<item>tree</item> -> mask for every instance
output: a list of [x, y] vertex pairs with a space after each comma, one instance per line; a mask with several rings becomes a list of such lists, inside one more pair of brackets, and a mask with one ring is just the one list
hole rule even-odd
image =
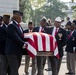
[[76, 6], [72, 6], [72, 8], [71, 6], [72, 10], [76, 11]]
[[76, 12], [73, 13], [73, 18], [76, 18]]
[[73, 4], [74, 1], [75, 0], [71, 0]]
[[71, 7], [74, 12], [73, 14], [73, 18], [76, 18], [76, 6], [73, 6]]
[[53, 20], [58, 16], [64, 17], [63, 16], [66, 14], [62, 12], [62, 8], [64, 8], [66, 7], [62, 4], [64, 3], [62, 3], [58, 0], [20, 0], [20, 10], [23, 11], [24, 14], [23, 19], [25, 21], [29, 21], [30, 19], [37, 25], [39, 25], [40, 19], [44, 16], [47, 18], [52, 18]]
[[31, 5], [29, 1], [30, 0], [19, 0], [19, 6], [20, 8], [18, 9], [24, 13], [23, 16], [23, 21], [25, 22], [29, 20], [30, 18], [30, 14], [32, 10]]
[[63, 4], [64, 3], [62, 3], [58, 0], [48, 0], [48, 3], [47, 3], [40, 8], [35, 10], [35, 15], [34, 16], [36, 17], [33, 17], [35, 24], [38, 24], [39, 25], [40, 20], [44, 15], [46, 18], [50, 18], [54, 20], [57, 16], [59, 16], [63, 18], [66, 14], [62, 12], [62, 8], [66, 8], [65, 4], [64, 6]]
[[44, 6], [44, 3], [45, 5], [47, 0], [30, 0], [30, 3], [32, 7], [32, 10], [30, 14], [31, 16], [32, 21], [37, 25], [40, 20], [38, 19], [40, 19], [39, 15], [40, 15], [39, 9]]
[[47, 0], [30, 0], [30, 2], [32, 6], [32, 8], [33, 8], [37, 9], [41, 7], [45, 4]]

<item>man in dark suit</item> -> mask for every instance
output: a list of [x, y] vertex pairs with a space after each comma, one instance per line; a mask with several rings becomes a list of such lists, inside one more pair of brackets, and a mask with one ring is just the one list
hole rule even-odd
[[[7, 61], [5, 53], [5, 49], [6, 37], [6, 32], [8, 25], [10, 21], [10, 15], [3, 15], [3, 23], [1, 27], [0, 28], [0, 61], [1, 59], [0, 64], [0, 75], [6, 75], [7, 65]], [[8, 67], [8, 75], [10, 74], [10, 69]]]
[[[62, 57], [63, 57], [63, 47], [65, 46], [66, 43], [66, 31], [64, 29], [60, 28], [60, 25], [61, 25], [61, 18], [60, 17], [57, 17], [54, 22], [54, 27], [52, 27], [50, 29], [47, 30], [50, 31], [48, 32], [50, 34], [55, 37], [58, 45], [59, 56], [61, 58], [57, 59], [55, 56], [49, 57], [51, 62], [51, 67], [52, 67], [52, 75], [58, 75], [61, 63], [61, 65]], [[50, 32], [50, 33], [49, 32]]]
[[28, 29], [24, 30], [24, 33], [29, 33], [33, 31], [34, 25], [32, 22], [29, 22], [28, 25]]
[[[3, 26], [2, 27], [4, 31], [5, 39], [5, 44], [6, 42], [6, 34], [8, 25], [10, 21], [10, 15], [6, 14], [4, 15], [3, 16]], [[7, 60], [6, 58], [7, 68], [8, 66], [7, 71], [8, 75], [10, 75], [10, 70], [9, 66], [7, 62]], [[3, 48], [5, 46], [4, 44]], [[5, 48], [4, 49], [5, 51]]]
[[0, 16], [0, 27], [2, 24], [3, 18], [4, 17]]
[[76, 17], [73, 21], [73, 22], [76, 26]]
[[76, 18], [72, 21], [75, 25], [75, 30], [76, 28]]
[[69, 29], [71, 24], [70, 18], [68, 16], [67, 18], [66, 29]]
[[65, 49], [67, 53], [67, 65], [68, 73], [65, 73], [71, 75], [75, 75], [75, 69], [76, 55], [76, 34], [75, 25], [73, 24], [71, 24], [70, 29], [71, 30], [68, 36], [67, 44], [66, 45], [66, 49]]
[[[44, 75], [43, 72], [44, 67], [46, 59], [46, 57], [44, 56], [37, 56], [37, 67], [38, 71], [37, 75]], [[40, 32], [47, 33], [46, 23], [46, 19], [44, 18], [43, 17], [40, 23], [40, 26], [39, 27], [35, 27], [33, 30], [33, 32]]]
[[70, 18], [68, 16], [67, 18], [67, 22], [66, 26], [70, 26], [71, 24]]
[[[30, 74], [28, 72], [30, 60], [30, 56], [28, 55], [26, 55], [25, 58], [25, 71], [26, 75]], [[33, 30], [34, 26], [33, 22], [29, 22], [28, 25], [28, 29], [24, 30], [24, 33], [31, 33]], [[32, 71], [32, 75], [34, 75], [33, 71], [35, 71], [35, 67], [34, 69], [33, 66], [36, 64], [34, 63], [33, 65], [34, 60], [35, 61], [33, 57], [32, 62], [32, 68], [33, 68]]]
[[5, 51], [8, 63], [9, 66], [11, 71], [10, 75], [19, 75], [18, 72], [19, 66], [20, 68], [21, 59], [23, 51], [24, 47], [25, 49], [26, 43], [22, 40], [24, 40], [23, 35], [23, 31], [19, 23], [21, 22], [21, 20], [22, 12], [15, 10], [12, 12], [14, 13], [12, 18], [12, 22], [8, 25], [7, 31], [7, 35], [6, 42]]

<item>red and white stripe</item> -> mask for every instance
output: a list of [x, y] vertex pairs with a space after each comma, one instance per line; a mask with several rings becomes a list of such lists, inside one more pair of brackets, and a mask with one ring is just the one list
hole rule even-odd
[[37, 53], [37, 51], [49, 51], [54, 52], [54, 55], [58, 57], [59, 57], [58, 54], [58, 48], [56, 40], [52, 35], [49, 35], [45, 33], [43, 33], [39, 32], [41, 33], [35, 32], [32, 33], [24, 34], [24, 38], [27, 39], [27, 50], [28, 50], [30, 55], [33, 57], [33, 55], [36, 55]]

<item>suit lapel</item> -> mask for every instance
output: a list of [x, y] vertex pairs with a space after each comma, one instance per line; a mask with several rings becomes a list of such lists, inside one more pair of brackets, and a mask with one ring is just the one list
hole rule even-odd
[[29, 33], [29, 29], [27, 29], [27, 33]]
[[47, 33], [47, 29], [48, 28], [44, 27], [44, 33]]
[[[23, 33], [23, 30], [21, 26], [20, 27], [19, 29], [18, 25], [17, 26], [16, 22], [13, 21], [13, 23], [16, 27], [20, 33]], [[20, 29], [21, 28], [21, 31]]]
[[63, 32], [61, 30], [61, 28], [59, 28], [58, 33], [59, 33]]
[[51, 31], [52, 36], [54, 36], [55, 31], [54, 30], [54, 26], [53, 28], [52, 26]]
[[62, 38], [63, 34], [61, 29], [60, 27], [56, 36], [55, 36], [57, 40], [62, 40]]
[[56, 36], [57, 37], [59, 36], [57, 35], [61, 33], [61, 30], [60, 27]]
[[72, 38], [75, 34], [75, 31], [74, 31], [71, 36]]
[[3, 27], [6, 32], [6, 30], [7, 29], [4, 23], [3, 26]]
[[17, 34], [22, 37], [22, 33], [17, 24], [13, 21], [13, 25], [15, 26], [17, 30]]
[[40, 31], [40, 27], [39, 26], [37, 30], [38, 30], [39, 33]]
[[68, 40], [68, 41], [73, 40], [71, 41], [75, 41], [76, 36], [76, 32], [74, 31]]
[[[43, 27], [44, 28], [42, 32], [45, 33], [47, 32], [47, 28], [45, 27]], [[39, 28], [39, 33], [41, 30], [39, 26]], [[41, 28], [42, 28], [42, 27], [41, 27]]]

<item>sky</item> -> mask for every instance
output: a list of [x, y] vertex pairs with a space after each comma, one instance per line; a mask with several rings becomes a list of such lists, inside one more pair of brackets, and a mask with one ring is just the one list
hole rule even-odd
[[[72, 0], [59, 0], [65, 2], [70, 2]], [[76, 0], [75, 1], [76, 3]]]

